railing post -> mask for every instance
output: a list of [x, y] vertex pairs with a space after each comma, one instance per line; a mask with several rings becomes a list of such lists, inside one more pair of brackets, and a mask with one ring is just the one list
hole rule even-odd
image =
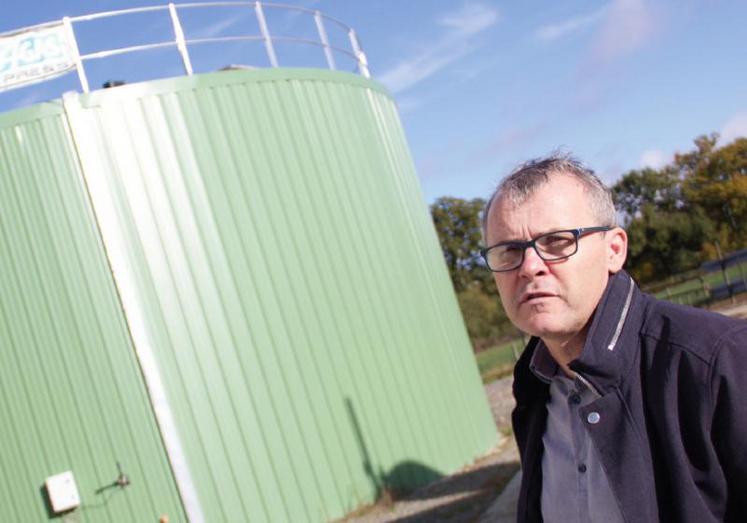
[[361, 49], [357, 37], [354, 30], [350, 29], [348, 36], [355, 55], [357, 57], [359, 70], [362, 76], [366, 78], [370, 78], [370, 73], [368, 69], [368, 65], [367, 60], [365, 53]]
[[272, 41], [264, 15], [261, 3], [257, 0], [255, 3], [255, 11], [258, 21], [261, 33], [264, 40], [267, 53], [272, 67], [278, 67], [278, 63], [273, 46]]
[[314, 16], [314, 17], [320, 40], [323, 46], [326, 58], [328, 65], [331, 70], [336, 70], [336, 66], [333, 54], [329, 44], [329, 42], [320, 11], [316, 10]]
[[70, 18], [66, 16], [62, 18], [67, 35], [68, 42], [73, 51], [73, 57], [76, 65], [76, 69], [83, 92], [87, 93], [90, 91], [88, 82], [85, 73], [77, 44], [77, 42]]
[[184, 65], [185, 71], [189, 76], [193, 75], [193, 70], [187, 49], [183, 30], [178, 17], [176, 7], [174, 3], [169, 3], [168, 5], [175, 36], [177, 48], [179, 51]]

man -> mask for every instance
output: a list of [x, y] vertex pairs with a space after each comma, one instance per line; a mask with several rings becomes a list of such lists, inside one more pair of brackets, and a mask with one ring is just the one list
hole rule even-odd
[[512, 419], [521, 457], [523, 473], [518, 509], [518, 521], [671, 522], [747, 521], [747, 322], [657, 300], [639, 290], [622, 268], [627, 254], [627, 235], [618, 225], [610, 192], [592, 172], [570, 157], [556, 156], [527, 163], [503, 181], [489, 201], [483, 214], [484, 258], [493, 274], [506, 314], [519, 329], [533, 336], [515, 368], [514, 394], [517, 402]]

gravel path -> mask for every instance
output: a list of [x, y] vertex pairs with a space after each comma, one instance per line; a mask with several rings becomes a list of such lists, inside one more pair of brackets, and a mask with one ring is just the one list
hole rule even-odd
[[485, 389], [497, 429], [501, 432], [506, 431], [510, 426], [510, 414], [514, 407], [515, 403], [512, 392], [512, 388], [513, 378], [511, 376], [495, 381], [485, 386]]
[[392, 502], [381, 502], [367, 509], [364, 513], [338, 521], [341, 523], [473, 523], [485, 512], [518, 469], [518, 452], [513, 438], [510, 434], [510, 414], [514, 404], [511, 390], [512, 378], [508, 377], [486, 385], [485, 389], [498, 432], [502, 435], [501, 441], [495, 450], [457, 473], [442, 478], [436, 482], [420, 489], [403, 499]]
[[738, 303], [736, 304], [730, 304], [714, 310], [722, 314], [740, 319], [747, 319], [747, 303]]

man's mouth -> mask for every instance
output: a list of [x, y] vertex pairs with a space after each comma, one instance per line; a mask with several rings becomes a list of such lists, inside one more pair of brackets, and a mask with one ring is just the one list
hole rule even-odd
[[527, 292], [521, 297], [520, 303], [531, 303], [535, 301], [538, 301], [544, 298], [548, 298], [557, 296], [555, 294], [548, 292]]

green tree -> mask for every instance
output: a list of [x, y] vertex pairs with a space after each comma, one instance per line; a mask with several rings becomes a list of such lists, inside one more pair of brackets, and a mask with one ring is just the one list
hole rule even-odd
[[629, 249], [628, 270], [643, 282], [655, 280], [695, 268], [703, 261], [714, 258], [719, 249], [726, 252], [747, 246], [747, 139], [740, 138], [725, 146], [718, 147], [718, 134], [696, 137], [693, 150], [675, 155], [672, 163], [658, 170], [651, 169], [633, 170], [624, 175], [612, 189], [618, 210], [624, 214], [629, 237]]
[[676, 211], [682, 204], [679, 180], [677, 171], [670, 167], [659, 170], [645, 168], [641, 170], [633, 170], [624, 175], [612, 188], [613, 194], [618, 210], [624, 213], [628, 222], [639, 216], [644, 205], [653, 206], [659, 211], [670, 212]]
[[465, 323], [474, 348], [480, 350], [494, 344], [514, 331], [503, 309], [490, 271], [485, 268], [480, 261], [479, 252], [482, 246], [481, 227], [481, 212], [486, 202], [481, 199], [466, 200], [453, 197], [441, 197], [430, 206], [432, 217]]
[[492, 346], [508, 333], [513, 332], [510, 322], [506, 316], [498, 298], [483, 291], [480, 285], [472, 285], [457, 294], [458, 301], [470, 339], [476, 351]]
[[466, 289], [469, 284], [477, 279], [484, 283], [485, 276], [479, 273], [479, 251], [481, 247], [481, 232], [480, 213], [485, 204], [484, 200], [478, 198], [469, 200], [452, 197], [440, 197], [430, 207], [432, 217], [439, 239], [441, 247], [455, 290], [460, 292]]
[[747, 244], [747, 139], [739, 138], [730, 144], [717, 149], [711, 148], [706, 156], [689, 171], [683, 182], [683, 193], [691, 204], [699, 208], [716, 224], [716, 237], [725, 251], [736, 250]]
[[709, 135], [702, 135], [694, 139], [695, 148], [690, 152], [676, 154], [672, 166], [678, 170], [680, 179], [683, 180], [689, 177], [696, 171], [709, 163], [712, 155], [716, 148], [719, 136], [716, 132]]
[[700, 210], [663, 212], [656, 209], [654, 205], [644, 203], [638, 216], [628, 224], [629, 249], [627, 265], [628, 271], [641, 283], [656, 281], [668, 276], [690, 270], [696, 267], [706, 259], [703, 247], [713, 233], [713, 224]]

